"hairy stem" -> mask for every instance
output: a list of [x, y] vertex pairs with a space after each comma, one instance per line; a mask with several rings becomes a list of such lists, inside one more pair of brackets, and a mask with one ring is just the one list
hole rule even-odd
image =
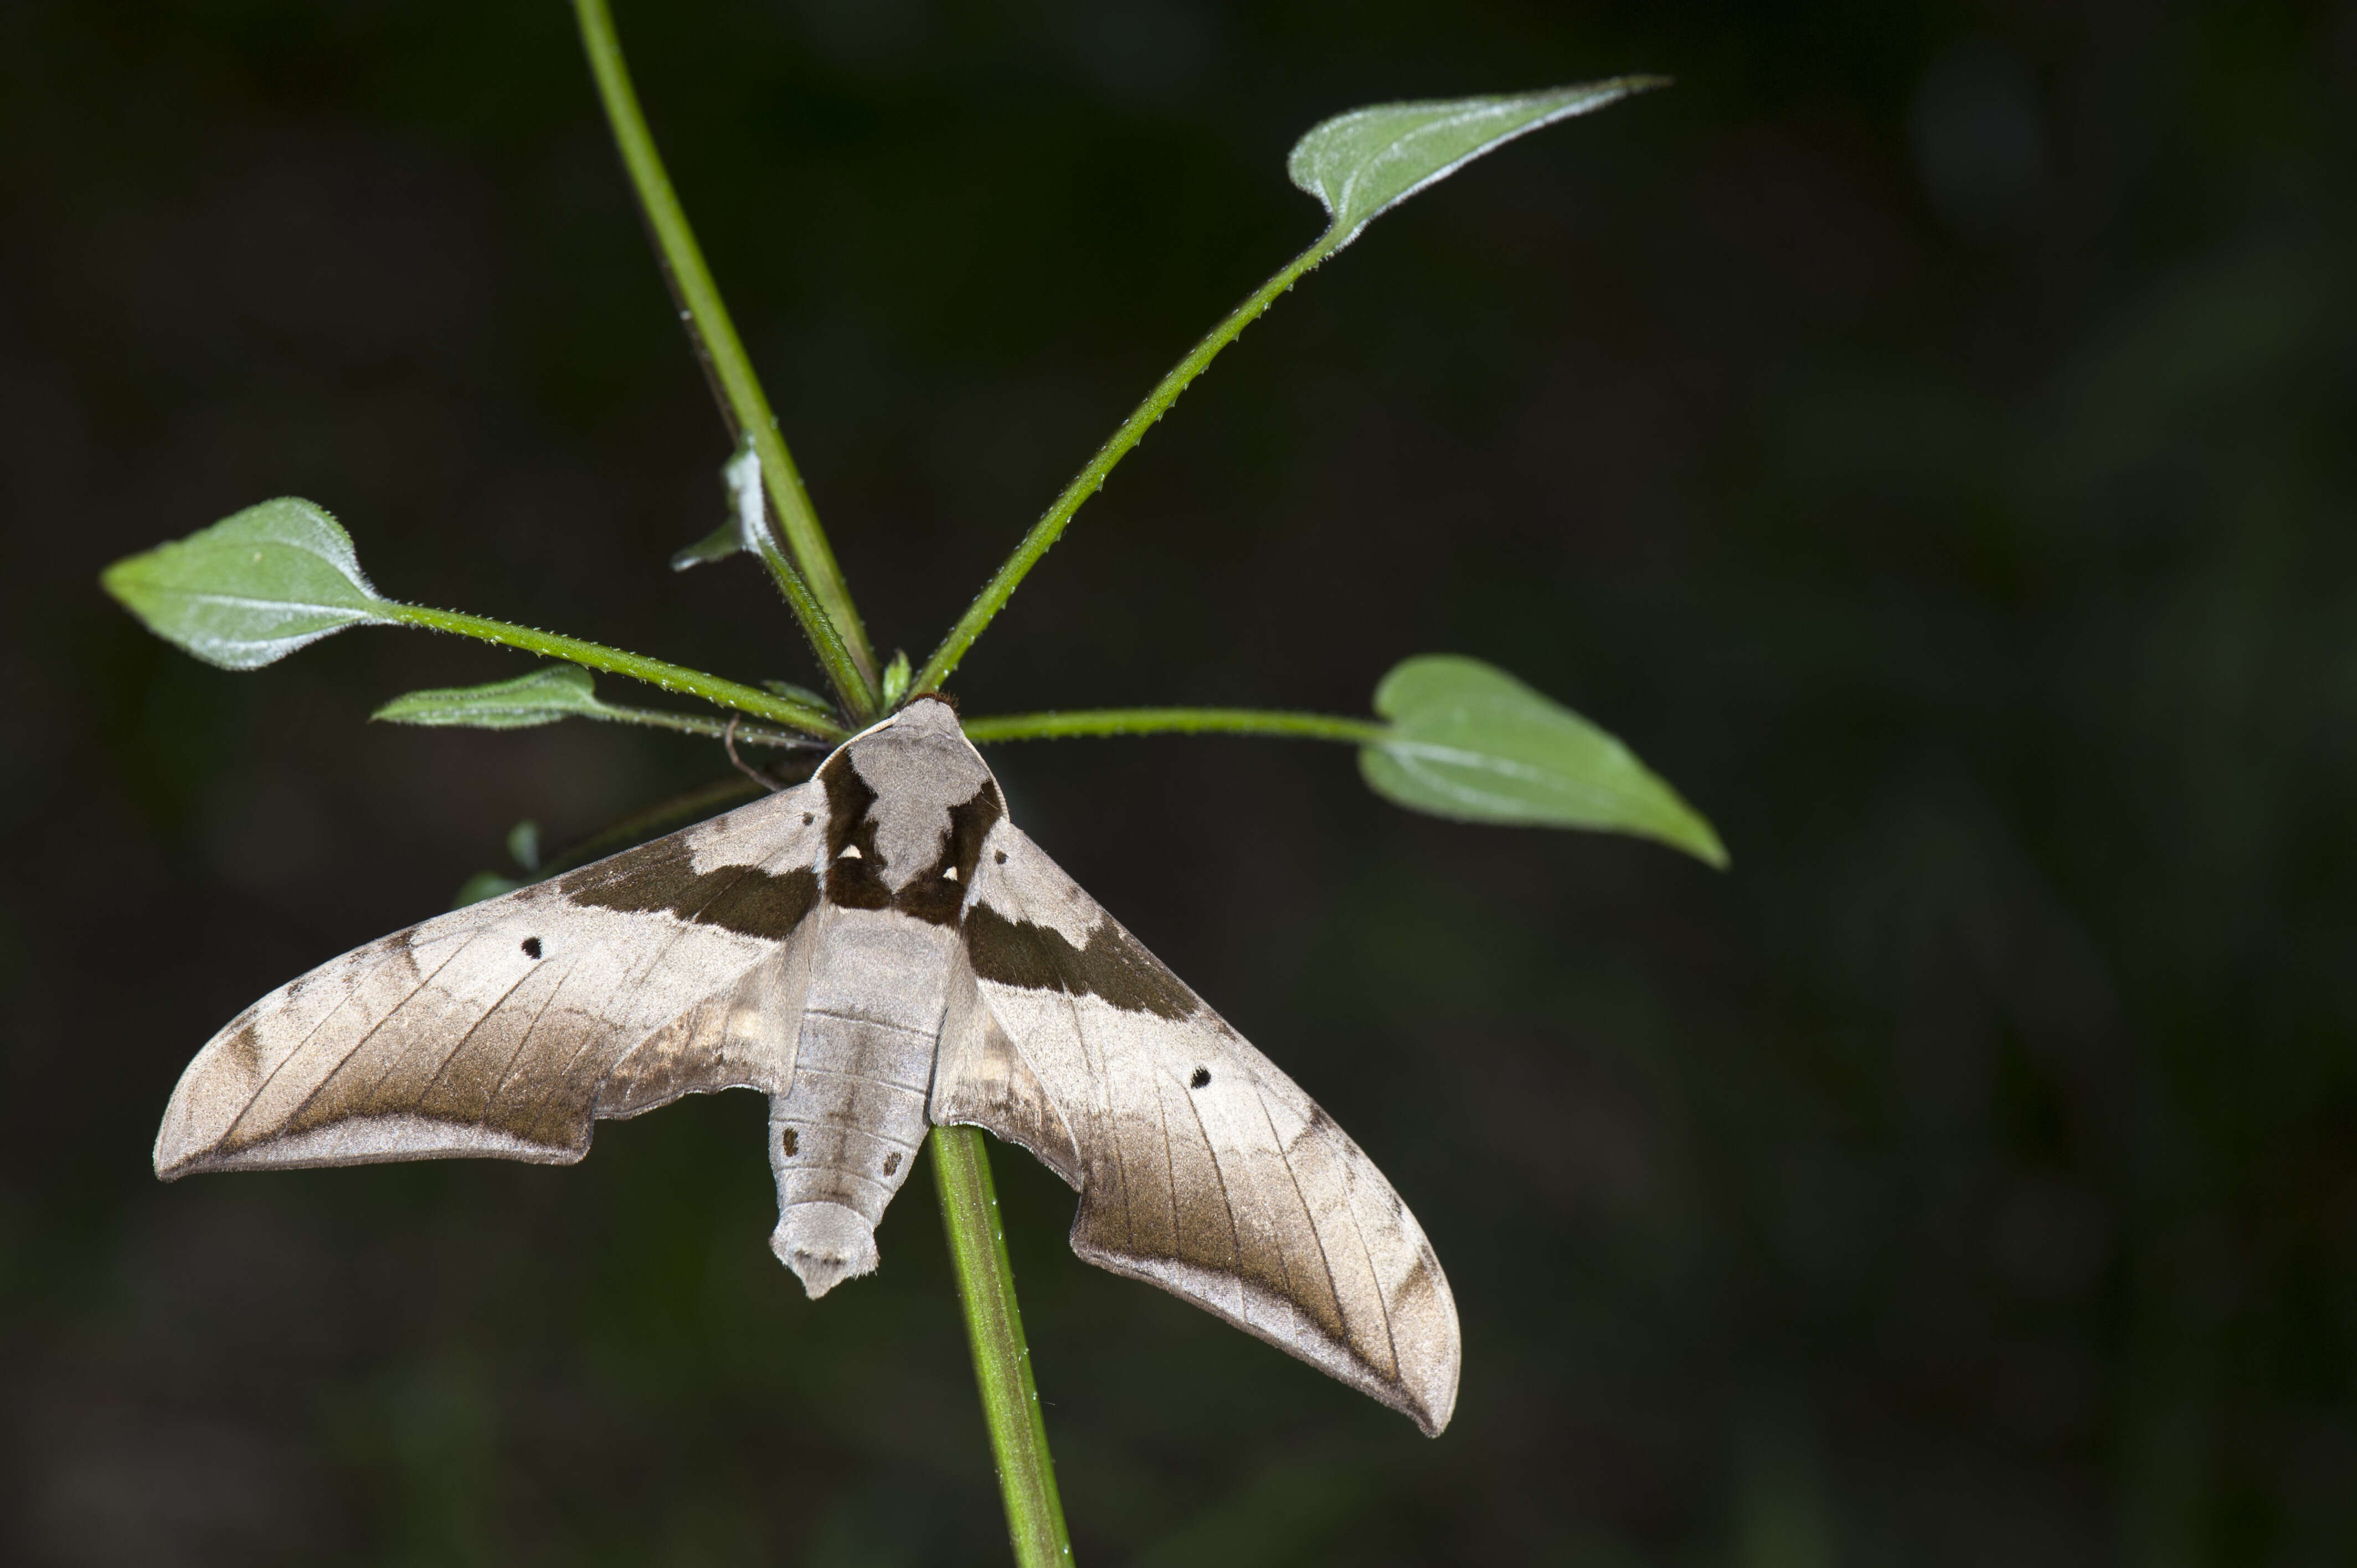
[[633, 725], [716, 739], [731, 738], [738, 744], [781, 748], [823, 747], [813, 736], [757, 725], [737, 724], [732, 731], [728, 721], [658, 710], [600, 704], [595, 709], [578, 715], [600, 722]]
[[1333, 237], [1329, 232], [1278, 272], [1204, 337], [1157, 385], [1035, 523], [927, 660], [909, 686], [912, 693], [937, 690], [955, 669], [970, 647], [1011, 596], [1023, 579], [1054, 544], [1081, 506], [1102, 486], [1110, 473], [1211, 360], [1279, 295], [1333, 251]]
[[827, 739], [841, 740], [849, 733], [831, 717], [791, 700], [716, 676], [584, 640], [462, 613], [403, 604], [382, 603], [377, 611], [394, 622], [470, 637], [637, 680], [666, 691], [678, 692]]
[[1016, 1563], [1022, 1568], [1049, 1568], [1071, 1563], [1071, 1554], [1006, 1251], [983, 1133], [973, 1126], [945, 1126], [934, 1128], [928, 1140], [936, 1188], [948, 1237], [982, 1402], [987, 1422]]
[[961, 721], [967, 738], [977, 744], [1030, 739], [1178, 733], [1225, 733], [1372, 744], [1383, 742], [1391, 733], [1386, 725], [1372, 721], [1297, 712], [1216, 708], [1131, 708], [1045, 713], [978, 717]]
[[804, 629], [848, 711], [863, 720], [876, 712], [877, 666], [863, 625], [809, 496], [661, 159], [630, 81], [606, 0], [574, 0], [578, 26], [606, 113], [656, 244], [666, 279], [733, 433], [752, 444], [791, 560], [771, 542], [759, 553]]

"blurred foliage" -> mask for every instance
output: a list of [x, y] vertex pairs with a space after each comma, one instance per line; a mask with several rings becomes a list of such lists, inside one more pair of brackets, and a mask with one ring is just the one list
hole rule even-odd
[[[1009, 748], [1002, 772], [1017, 820], [1349, 1127], [1415, 1205], [1451, 1273], [1468, 1329], [1463, 1401], [1441, 1442], [1178, 1303], [1071, 1260], [1064, 1189], [1012, 1150], [997, 1169], [1080, 1557], [1162, 1562], [2310, 1563], [2357, 1556], [2357, 909], [2352, 147], [2357, 19], [2347, 5], [1690, 5], [721, 0], [619, 15], [652, 120], [881, 646], [927, 646], [1045, 499], [1182, 346], [1312, 234], [1283, 149], [1337, 108], [1659, 70], [1679, 81], [1570, 135], [1522, 142], [1398, 212], [1271, 314], [1132, 458], [959, 674], [974, 711], [1161, 701], [1358, 710], [1381, 670], [1436, 646], [1506, 667], [1627, 739], [1738, 848], [1724, 877], [1640, 844], [1431, 822], [1365, 797], [1341, 749], [1173, 738]], [[488, 735], [366, 725], [389, 695], [521, 674], [520, 660], [445, 638], [345, 638], [235, 677], [157, 645], [99, 593], [101, 565], [275, 493], [368, 519], [371, 569], [414, 596], [737, 671], [812, 680], [769, 586], [741, 563], [673, 578], [665, 556], [722, 519], [726, 442], [651, 265], [558, 4], [21, 1], [0, 13], [0, 1115], [6, 1556], [36, 1563], [887, 1563], [990, 1558], [1001, 1528], [935, 1218], [915, 1193], [892, 1209], [879, 1276], [815, 1305], [770, 1259], [758, 1102], [727, 1095], [604, 1129], [577, 1169], [454, 1165], [152, 1184], [145, 1151], [172, 1079], [221, 1020], [307, 964], [431, 912], [529, 815], [556, 846], [726, 770], [709, 743], [595, 725]]]

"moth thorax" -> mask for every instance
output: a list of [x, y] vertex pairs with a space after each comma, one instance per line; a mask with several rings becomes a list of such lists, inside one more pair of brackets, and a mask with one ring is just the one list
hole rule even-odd
[[991, 778], [976, 755], [960, 739], [945, 739], [921, 734], [906, 736], [887, 733], [858, 744], [849, 760], [876, 797], [867, 812], [875, 830], [873, 843], [885, 862], [880, 873], [887, 886], [897, 891], [933, 864], [952, 832], [951, 810], [973, 800]]

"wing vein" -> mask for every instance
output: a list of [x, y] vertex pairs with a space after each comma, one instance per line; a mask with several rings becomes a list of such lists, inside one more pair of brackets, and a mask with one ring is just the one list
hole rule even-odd
[[[299, 1057], [317, 1036], [355, 1001], [355, 993], [349, 990], [295, 1044], [253, 1090], [244, 1105], [221, 1135], [221, 1141], [225, 1144], [233, 1139], [252, 1111], [279, 1075]], [[258, 1013], [258, 1005], [249, 1013]]]
[[[1372, 1284], [1378, 1308], [1385, 1331], [1394, 1377], [1405, 1382], [1405, 1371], [1400, 1357], [1394, 1328], [1392, 1305], [1384, 1296], [1381, 1273], [1376, 1264], [1356, 1210], [1347, 1161], [1339, 1161], [1342, 1191], [1342, 1205], [1367, 1265], [1369, 1278]], [[1323, 1139], [1332, 1154], [1330, 1135]]]
[[439, 1087], [450, 1068], [482, 1027], [498, 1013], [536, 971], [528, 968], [468, 1026], [418, 1096], [421, 1102], [429, 1099]]
[[[1093, 1041], [1082, 1020], [1072, 978], [1052, 944], [1041, 942], [1037, 947], [1058, 979], [1061, 1004], [1071, 1018], [1074, 1037], [1080, 1040], [1091, 1079], [1103, 1101], [1103, 1134], [1112, 1146], [1113, 1158], [1121, 1190], [1125, 1247], [1135, 1247], [1135, 1230], [1131, 1204], [1131, 1184], [1119, 1127], [1109, 1061], [1099, 1044]], [[1039, 929], [1030, 905], [1010, 883], [1007, 890], [1025, 923]]]
[[[403, 1002], [385, 1015], [352, 1048], [351, 1055], [356, 1055], [378, 1031], [390, 1022], [444, 972], [461, 958], [480, 940], [484, 933], [479, 929], [460, 944], [457, 950], [436, 967], [431, 975], [422, 977], [419, 983]], [[413, 1039], [393, 1059], [386, 1063], [369, 1087], [368, 1099], [371, 1100], [411, 1054], [425, 1043], [423, 1039]], [[325, 1081], [314, 1091], [314, 1097], [327, 1086]]]
[[[1276, 1132], [1263, 1087], [1256, 1079], [1252, 1080], [1254, 1102], [1262, 1112], [1280, 1163], [1286, 1170], [1318, 1251], [1318, 1254], [1329, 1285], [1329, 1294], [1335, 1304], [1337, 1317], [1342, 1319], [1342, 1299], [1315, 1214], [1308, 1203], [1287, 1150]], [[1344, 1343], [1348, 1345], [1348, 1323], [1344, 1318], [1342, 1325]], [[1287, 1279], [1291, 1283], [1291, 1273], [1288, 1260]], [[1280, 1250], [1280, 1259], [1285, 1257], [1284, 1250]]]
[[[281, 1119], [282, 1128], [292, 1124], [314, 1103], [328, 1084], [371, 1040], [465, 950], [473, 941], [471, 935], [458, 949], [436, 965], [430, 973], [422, 973], [412, 989], [365, 1029], [361, 1036], [344, 1050], [329, 1071]], [[369, 1085], [371, 1092], [389, 1076], [396, 1063], [387, 1065]]]
[[1166, 1195], [1168, 1202], [1173, 1251], [1178, 1253], [1182, 1247], [1184, 1235], [1179, 1217], [1175, 1159], [1170, 1135], [1166, 1097], [1163, 1091], [1167, 1081], [1175, 1081], [1175, 1075], [1156, 1069], [1155, 1097], [1165, 1155]]
[[1243, 1258], [1238, 1218], [1224, 1170], [1221, 1164], [1218, 1144], [1210, 1133], [1200, 1108], [1190, 1096], [1188, 1103], [1202, 1135], [1220, 1189], [1222, 1208], [1226, 1215], [1231, 1233], [1232, 1254], [1235, 1261], [1234, 1266], [1240, 1282], [1243, 1274]]
[[532, 1019], [519, 1036], [517, 1043], [500, 1077], [486, 1095], [483, 1113], [488, 1120], [515, 1075], [517, 1067], [545, 1015], [580, 962], [577, 955], [566, 961], [565, 967], [534, 1012]]

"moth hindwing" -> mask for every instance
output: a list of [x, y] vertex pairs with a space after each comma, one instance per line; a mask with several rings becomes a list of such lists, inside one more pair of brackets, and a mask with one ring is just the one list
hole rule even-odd
[[769, 1145], [781, 1213], [770, 1244], [814, 1297], [877, 1265], [874, 1230], [933, 1124], [973, 1123], [1028, 1150], [1080, 1193], [1071, 1245], [1084, 1260], [1178, 1294], [1440, 1432], [1453, 1410], [1461, 1350], [1447, 1279], [1419, 1226], [1381, 1173], [1315, 1102], [1198, 998], [1008, 821], [998, 785], [943, 702], [921, 699], [842, 746], [807, 783], [552, 881], [441, 916], [335, 959], [263, 998], [203, 1047], [173, 1093], [155, 1150], [159, 1176], [470, 1155], [569, 1164], [587, 1153], [595, 1119], [635, 1115], [689, 1093], [752, 1088], [770, 1097]]

